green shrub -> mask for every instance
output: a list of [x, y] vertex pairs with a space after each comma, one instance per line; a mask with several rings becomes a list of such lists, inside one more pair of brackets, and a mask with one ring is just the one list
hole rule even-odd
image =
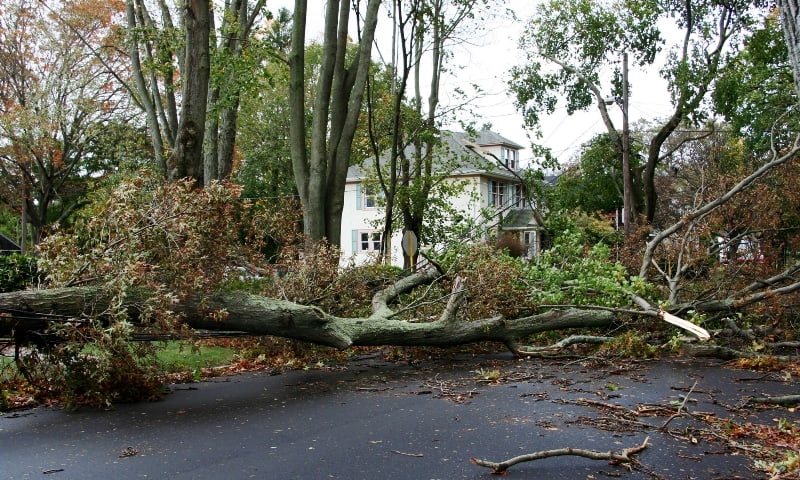
[[[80, 213], [72, 227], [47, 238], [40, 247], [40, 267], [47, 269], [49, 286], [71, 286], [89, 283], [102, 287], [112, 298], [108, 309], [82, 321], [54, 325], [49, 332], [60, 340], [53, 346], [30, 358], [29, 372], [34, 384], [45, 386], [55, 395], [61, 395], [70, 407], [86, 404], [105, 406], [112, 402], [156, 398], [163, 391], [155, 351], [156, 345], [131, 342], [133, 333], [182, 333], [181, 317], [172, 312], [175, 302], [190, 295], [205, 293], [219, 287], [239, 263], [258, 264], [261, 257], [256, 243], [253, 255], [242, 243], [242, 238], [252, 238], [253, 232], [242, 226], [241, 218], [254, 219], [241, 213], [245, 207], [239, 200], [239, 187], [215, 182], [201, 190], [193, 189], [190, 181], [166, 183], [143, 172], [134, 178], [122, 181]], [[129, 317], [126, 295], [139, 288], [154, 293], [138, 305], [136, 318]]]
[[7, 255], [0, 255], [0, 293], [26, 289], [38, 283], [38, 272], [36, 262], [32, 257], [15, 253]]

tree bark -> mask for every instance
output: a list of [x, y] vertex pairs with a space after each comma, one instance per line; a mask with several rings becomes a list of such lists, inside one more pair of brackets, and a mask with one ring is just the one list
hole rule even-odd
[[650, 441], [648, 436], [641, 445], [624, 449], [621, 453], [609, 452], [601, 452], [593, 450], [580, 449], [576, 448], [563, 448], [543, 451], [522, 455], [500, 462], [496, 462], [474, 458], [470, 459], [473, 464], [493, 469], [492, 474], [504, 475], [507, 469], [514, 465], [525, 462], [546, 458], [566, 455], [583, 457], [596, 460], [606, 460], [612, 463], [634, 463], [635, 459], [631, 456], [637, 454], [644, 450]]
[[175, 145], [167, 164], [167, 177], [170, 182], [188, 177], [194, 178], [197, 186], [202, 186], [204, 173], [203, 160], [203, 146], [210, 71], [210, 7], [209, 0], [188, 0], [185, 5], [184, 23], [186, 39], [184, 66], [182, 71], [183, 85], [180, 121]]
[[[520, 338], [543, 331], [608, 326], [615, 317], [608, 311], [570, 309], [561, 311], [552, 310], [541, 314], [514, 319], [505, 319], [498, 317], [469, 321], [455, 318], [455, 303], [447, 308], [440, 319], [430, 322], [410, 322], [391, 318], [393, 312], [386, 306], [400, 290], [394, 287], [379, 293], [373, 303], [374, 315], [364, 318], [343, 318], [327, 314], [315, 307], [233, 291], [222, 291], [206, 296], [198, 295], [187, 299], [175, 306], [174, 310], [188, 326], [199, 329], [243, 331], [259, 335], [271, 335], [307, 341], [342, 349], [352, 346], [373, 346], [386, 345], [409, 346], [448, 346], [487, 341], [495, 341], [509, 344]], [[80, 321], [81, 317], [102, 314], [111, 303], [112, 297], [97, 287], [75, 287], [58, 289], [21, 291], [0, 294], [0, 336], [7, 336], [16, 330], [41, 330], [58, 315], [60, 321]], [[135, 307], [148, 297], [146, 293], [130, 294], [126, 299], [130, 317], [134, 321], [138, 314]], [[210, 315], [211, 312], [224, 312], [220, 315]], [[412, 277], [412, 283], [422, 277]]]
[[778, 0], [777, 4], [780, 11], [782, 25], [786, 43], [788, 50], [790, 63], [792, 64], [795, 82], [795, 86], [799, 96], [800, 94], [800, 2], [797, 0]]
[[296, 0], [290, 57], [290, 140], [294, 175], [304, 212], [303, 218], [306, 241], [310, 246], [325, 239], [337, 247], [340, 241], [344, 188], [353, 142], [370, 65], [371, 52], [380, 4], [380, 0], [369, 0], [364, 18], [364, 26], [356, 57], [349, 66], [345, 65], [350, 3], [330, 0], [326, 7], [322, 61], [314, 100], [311, 130], [310, 148], [306, 148], [304, 47], [307, 0]]

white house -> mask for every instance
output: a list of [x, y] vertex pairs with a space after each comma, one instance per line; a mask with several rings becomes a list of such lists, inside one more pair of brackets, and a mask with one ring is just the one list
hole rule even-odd
[[[497, 228], [516, 234], [525, 246], [529, 257], [539, 253], [541, 224], [533, 209], [524, 204], [520, 162], [520, 153], [522, 146], [489, 130], [482, 130], [473, 136], [463, 132], [442, 132], [442, 148], [434, 158], [450, 159], [446, 161], [434, 161], [434, 168], [442, 168], [436, 172], [446, 174], [446, 180], [463, 182], [464, 188], [461, 194], [450, 199], [452, 207], [458, 210], [463, 218], [469, 218], [484, 226], [481, 231], [473, 232], [469, 241], [480, 241]], [[375, 258], [381, 249], [382, 221], [384, 212], [376, 190], [367, 186], [365, 181], [375, 177], [361, 168], [355, 166], [349, 168], [345, 189], [341, 244], [343, 265], [351, 262], [362, 263]], [[403, 266], [403, 257], [401, 247], [402, 225], [399, 225], [390, 242], [393, 264]], [[421, 245], [423, 249], [432, 245]]]

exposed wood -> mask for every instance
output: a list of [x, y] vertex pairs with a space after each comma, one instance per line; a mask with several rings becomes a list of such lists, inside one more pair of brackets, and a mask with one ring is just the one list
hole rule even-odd
[[691, 333], [703, 341], [708, 341], [711, 337], [710, 333], [706, 330], [686, 320], [680, 318], [672, 314], [661, 309], [657, 310], [644, 299], [628, 291], [628, 295], [636, 305], [643, 309], [643, 313], [660, 319], [685, 330]]
[[616, 463], [631, 463], [636, 461], [631, 456], [644, 450], [647, 446], [649, 442], [649, 437], [646, 437], [642, 444], [634, 447], [624, 449], [620, 453], [610, 452], [600, 452], [592, 450], [579, 449], [575, 448], [564, 448], [541, 451], [529, 454], [522, 455], [500, 462], [495, 462], [473, 458], [469, 459], [474, 464], [492, 469], [492, 474], [504, 474], [507, 469], [514, 465], [525, 462], [557, 456], [572, 455], [598, 460], [605, 460]]

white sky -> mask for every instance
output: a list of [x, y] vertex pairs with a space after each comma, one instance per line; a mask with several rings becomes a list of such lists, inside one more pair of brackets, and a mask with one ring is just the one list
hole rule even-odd
[[[524, 30], [524, 24], [534, 12], [538, 2], [534, 0], [506, 0], [503, 8], [497, 10], [502, 13], [507, 8], [515, 12], [520, 22], [500, 19], [490, 22], [484, 35], [456, 48], [451, 65], [464, 65], [464, 69], [455, 71], [453, 75], [443, 78], [441, 108], [452, 106], [456, 100], [450, 94], [458, 87], [470, 92], [472, 83], [479, 85], [484, 94], [472, 102], [472, 111], [478, 116], [475, 120], [477, 126], [490, 121], [494, 131], [526, 147], [521, 156], [523, 163], [530, 158], [529, 147], [533, 133], [524, 128], [521, 114], [515, 109], [507, 88], [511, 67], [524, 61], [524, 54], [518, 50], [518, 40]], [[596, 109], [568, 116], [562, 106], [553, 115], [543, 119], [542, 136], [538, 141], [551, 149], [553, 153], [563, 164], [579, 151], [580, 145], [605, 129]], [[670, 108], [669, 97], [664, 84], [656, 72], [641, 72], [631, 68], [629, 74], [631, 89], [629, 104], [629, 119], [631, 124], [641, 119], [653, 119], [666, 114]], [[309, 4], [309, 16], [307, 26], [307, 40], [321, 40], [321, 28], [324, 18], [324, 1], [312, 0]], [[384, 10], [379, 16], [378, 39], [382, 53], [389, 56], [391, 41], [391, 23]], [[268, 3], [268, 7], [277, 10], [281, 5], [293, 10], [293, 0], [278, 0]], [[621, 129], [621, 111], [612, 107], [612, 118]], [[451, 129], [459, 129], [458, 124], [444, 126]], [[462, 120], [467, 121], [469, 115], [465, 109]], [[319, 8], [310, 5], [318, 2]]]

